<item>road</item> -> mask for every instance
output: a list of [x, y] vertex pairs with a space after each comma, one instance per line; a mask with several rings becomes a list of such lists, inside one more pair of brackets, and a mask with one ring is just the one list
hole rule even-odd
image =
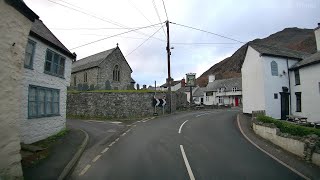
[[272, 179], [302, 179], [300, 177], [259, 150], [247, 141], [242, 135], [238, 129], [236, 122], [236, 115], [239, 111], [232, 109], [227, 110], [214, 110], [210, 111], [181, 113], [144, 122], [139, 122], [117, 140], [108, 145], [89, 162], [73, 179], [118, 180], [135, 179], [140, 180], [144, 179], [149, 180], [159, 179], [163, 180], [192, 179]]

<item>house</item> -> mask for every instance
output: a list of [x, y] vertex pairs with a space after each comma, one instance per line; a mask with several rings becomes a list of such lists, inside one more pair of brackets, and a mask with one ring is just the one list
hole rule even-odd
[[21, 166], [20, 143], [20, 139], [19, 130], [21, 114], [21, 100], [23, 95], [21, 89], [21, 85], [23, 74], [23, 64], [22, 59], [24, 59], [25, 53], [25, 48], [27, 44], [29, 32], [34, 21], [39, 18], [22, 0], [0, 0], [0, 22], [1, 26], [0, 31], [0, 52], [1, 56], [0, 59], [1, 63], [0, 70], [1, 81], [0, 86], [1, 89], [0, 94], [0, 100], [1, 104], [0, 109], [0, 120], [1, 118], [0, 129], [0, 179], [23, 179], [23, 175]]
[[289, 76], [289, 69], [309, 54], [303, 52], [291, 50], [289, 49], [266, 45], [249, 43], [247, 47], [245, 58], [241, 71], [242, 73], [242, 82], [243, 104], [243, 113], [252, 113], [252, 111], [265, 110], [266, 115], [279, 119], [285, 119], [286, 115], [290, 114], [290, 89], [294, 83]]
[[204, 104], [204, 94], [207, 88], [205, 87], [199, 87], [199, 86], [195, 88], [192, 95], [194, 103], [197, 104], [201, 105]]
[[310, 122], [320, 121], [320, 113], [319, 109], [320, 95], [320, 24], [319, 27], [315, 29], [315, 33], [317, 45], [317, 52], [299, 62], [292, 66], [289, 70], [291, 86], [291, 91], [290, 89], [291, 95], [291, 114], [299, 116], [307, 117]]
[[33, 23], [28, 38], [25, 53], [23, 73], [22, 86], [21, 112], [20, 133], [21, 141], [26, 144], [29, 144], [46, 138], [66, 128], [66, 104], [67, 88], [70, 84], [71, 68], [72, 61], [76, 58], [75, 54], [71, 53], [57, 38], [44, 24], [41, 20], [36, 19]]
[[242, 87], [241, 78], [237, 78], [223, 79], [217, 80], [215, 79], [215, 75], [210, 75], [208, 85], [206, 86], [204, 100], [204, 104], [207, 105], [221, 105], [240, 106], [242, 103]]
[[[176, 81], [172, 80], [171, 83], [171, 91], [175, 91], [179, 90], [182, 86], [181, 80]], [[166, 83], [160, 86], [162, 92], [163, 91], [168, 91], [168, 83]]]
[[135, 81], [132, 79], [131, 74], [133, 72], [130, 66], [123, 55], [120, 49], [117, 44], [117, 47], [95, 54], [79, 60], [72, 63], [71, 82], [71, 86], [80, 90], [97, 89], [120, 89], [118, 90], [134, 89]]

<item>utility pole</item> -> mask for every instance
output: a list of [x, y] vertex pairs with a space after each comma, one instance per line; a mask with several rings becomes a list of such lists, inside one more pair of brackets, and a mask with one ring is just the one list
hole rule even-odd
[[170, 114], [172, 110], [172, 101], [171, 86], [172, 82], [171, 84], [171, 74], [170, 59], [171, 52], [170, 51], [170, 45], [169, 30], [169, 22], [167, 19], [166, 23], [167, 31], [167, 48], [166, 46], [167, 54], [168, 70], [168, 81], [167, 79], [168, 87], [168, 92], [170, 97], [170, 101], [169, 112]]

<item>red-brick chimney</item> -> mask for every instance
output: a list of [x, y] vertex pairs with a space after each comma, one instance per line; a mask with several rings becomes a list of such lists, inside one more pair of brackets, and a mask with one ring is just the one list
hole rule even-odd
[[185, 87], [185, 83], [186, 84], [184, 77], [181, 81], [181, 87]]

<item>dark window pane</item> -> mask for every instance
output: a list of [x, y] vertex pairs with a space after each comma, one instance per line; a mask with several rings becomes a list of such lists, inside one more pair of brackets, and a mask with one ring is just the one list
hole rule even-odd
[[54, 112], [53, 110], [53, 114], [58, 114], [59, 112], [59, 103], [57, 102], [55, 102], [53, 106]]
[[33, 88], [33, 87], [29, 89], [29, 101], [35, 101], [36, 99], [36, 88]]
[[55, 64], [54, 62], [53, 67], [53, 71], [52, 72], [56, 74], [58, 74], [58, 64]]
[[295, 70], [294, 72], [295, 76], [295, 83], [296, 85], [300, 85], [300, 77], [299, 70]]
[[46, 61], [50, 61], [51, 63], [52, 59], [52, 55], [53, 56], [52, 52], [48, 50], [46, 54]]
[[55, 64], [59, 64], [59, 55], [58, 54], [54, 54], [54, 62]]
[[271, 64], [271, 70], [272, 76], [278, 76], [278, 66], [276, 62], [274, 61], [272, 61]]
[[25, 57], [25, 65], [27, 66], [31, 66], [31, 59], [32, 55], [26, 52]]
[[38, 105], [39, 103], [38, 109], [39, 115], [44, 115], [45, 113], [45, 91], [44, 89], [40, 89], [38, 92]]
[[51, 90], [47, 90], [46, 93], [46, 114], [52, 114], [52, 91]]
[[51, 70], [51, 62], [46, 61], [45, 64], [45, 71], [46, 71], [50, 72]]
[[36, 112], [36, 102], [29, 102], [29, 108], [28, 106], [29, 110], [29, 116], [36, 116], [37, 115]]

